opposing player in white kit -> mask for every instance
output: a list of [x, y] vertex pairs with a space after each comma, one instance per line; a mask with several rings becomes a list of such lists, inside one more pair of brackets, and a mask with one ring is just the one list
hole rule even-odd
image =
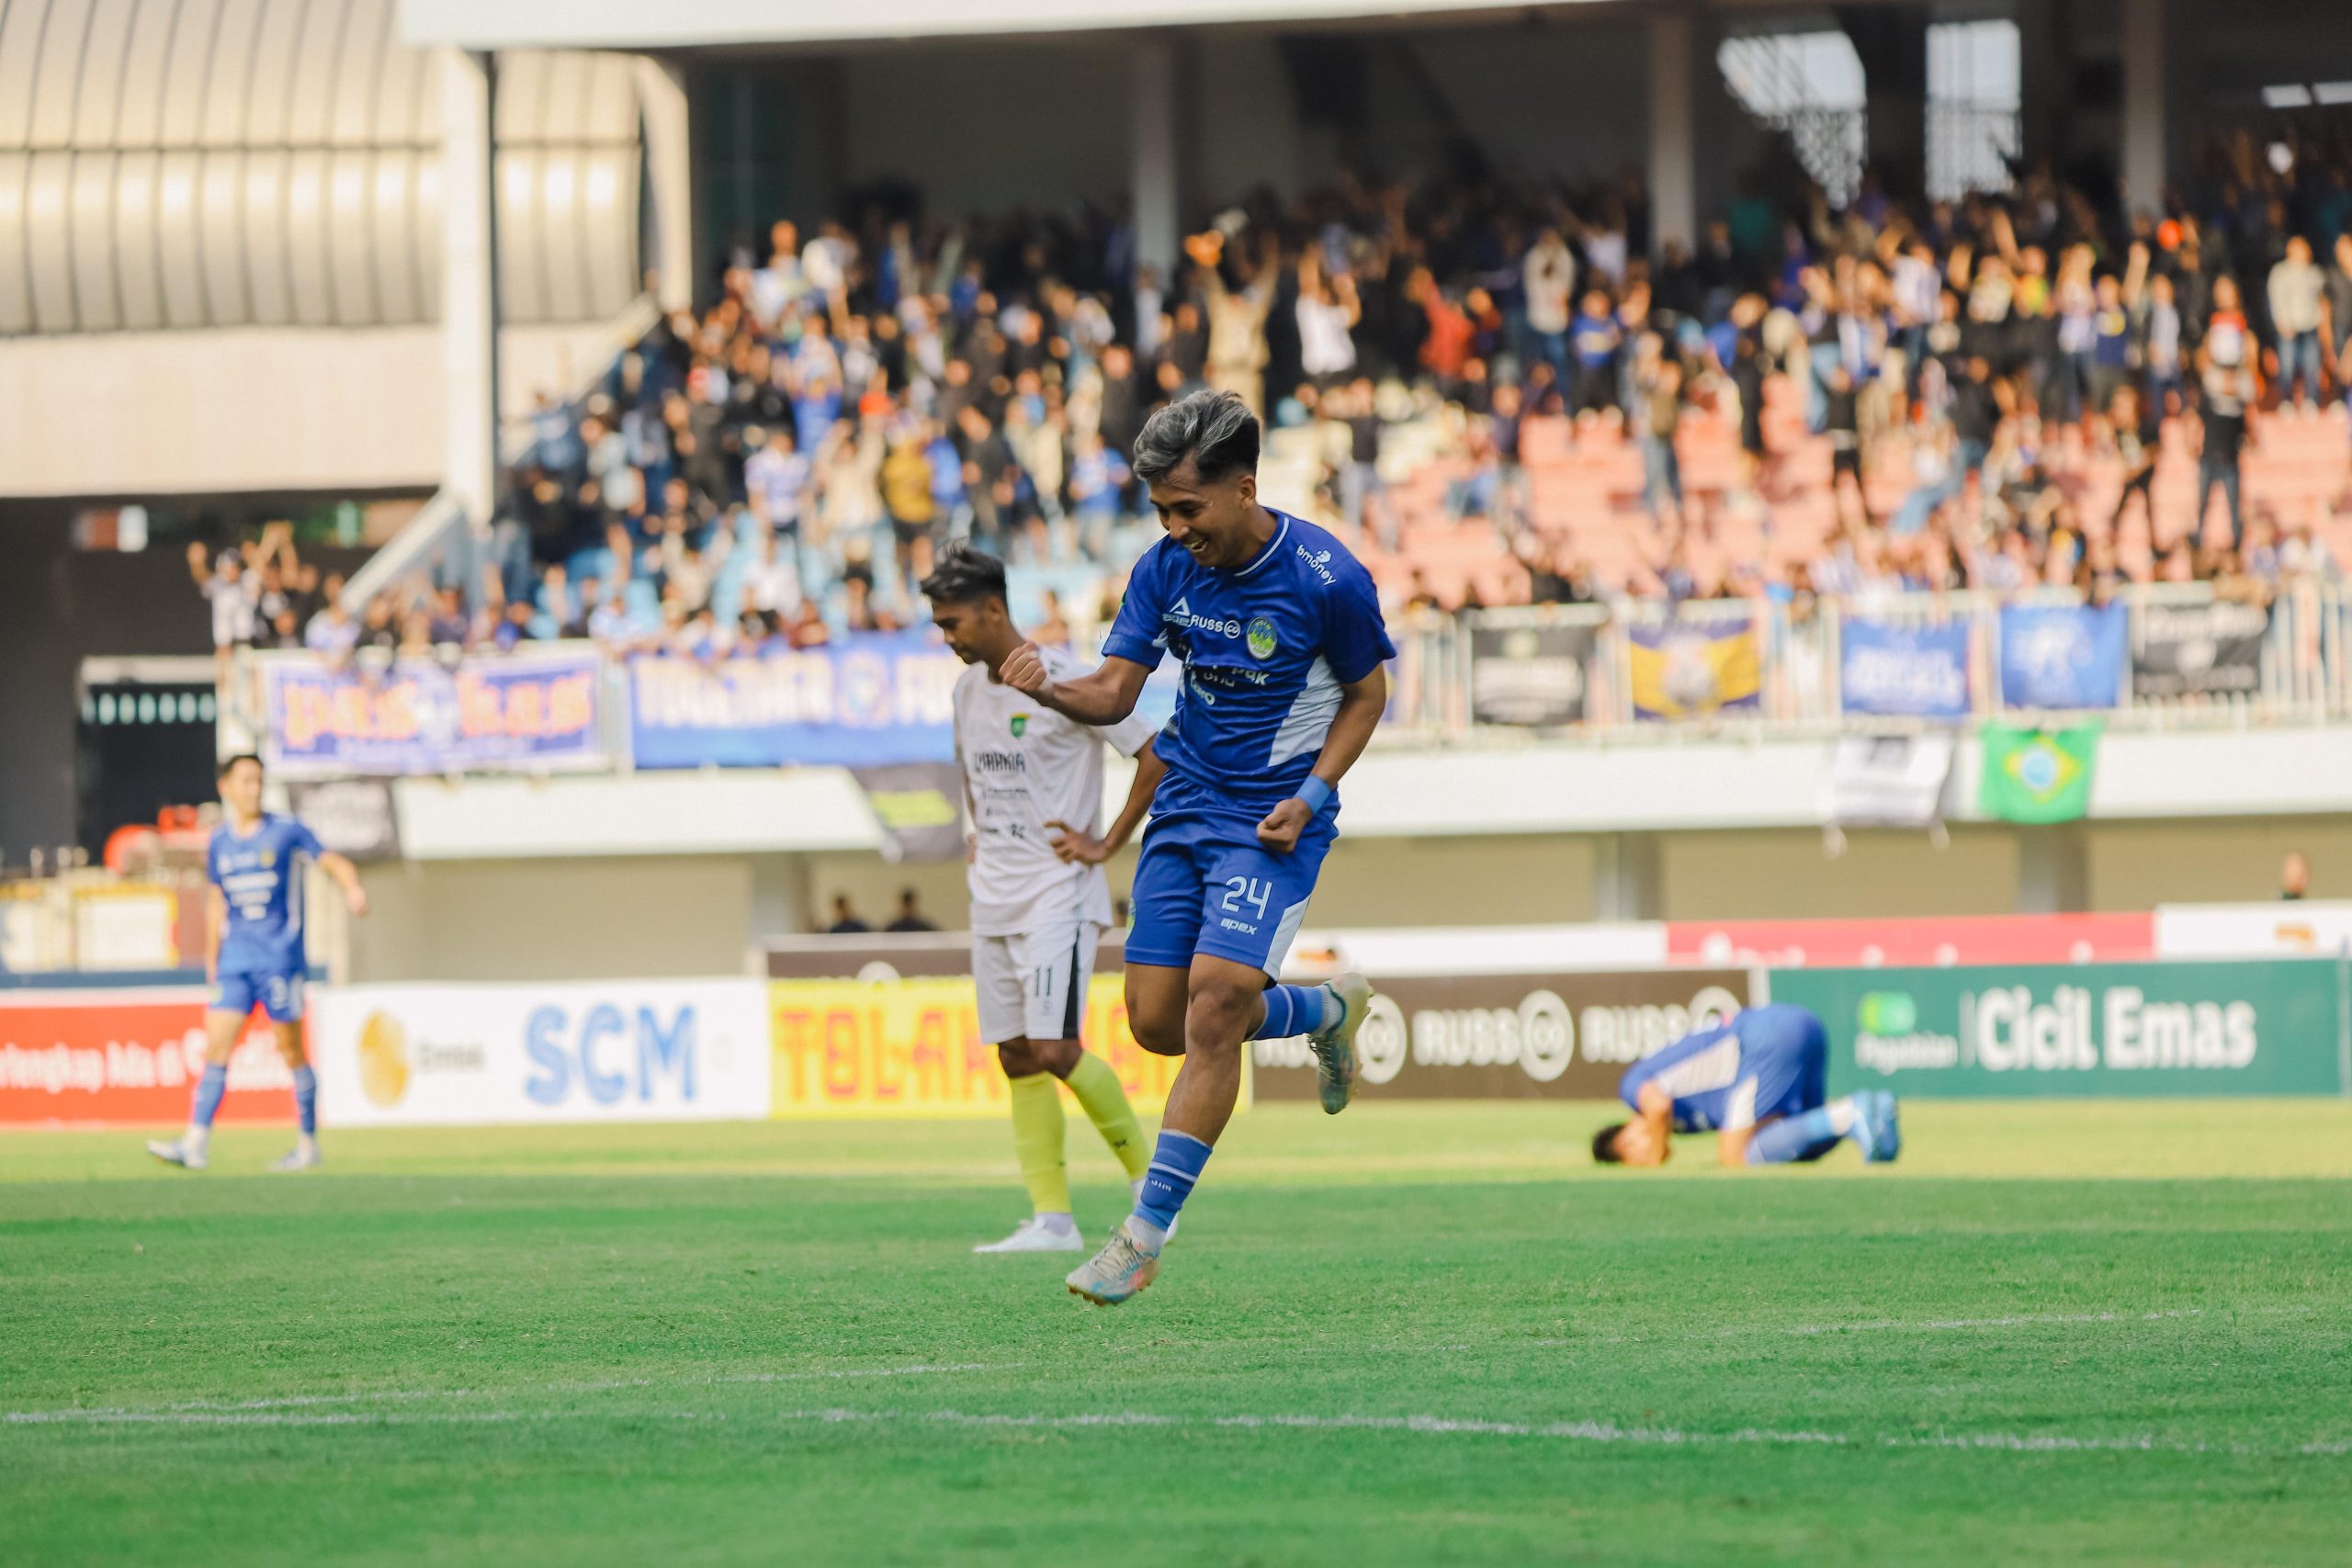
[[[1002, 562], [956, 544], [922, 583], [936, 625], [966, 665], [954, 691], [954, 733], [971, 822], [967, 874], [979, 1026], [1008, 1079], [1016, 1151], [1035, 1211], [1009, 1237], [974, 1248], [979, 1252], [1078, 1251], [1084, 1246], [1072, 1216], [1064, 1150], [1065, 1119], [1056, 1082], [1066, 1083], [1136, 1185], [1145, 1174], [1150, 1153], [1115, 1071], [1080, 1044], [1080, 1026], [1097, 948], [1111, 920], [1108, 884], [1101, 866], [1137, 829], [1164, 770], [1153, 747], [1154, 727], [1136, 718], [1097, 728], [1068, 718], [997, 679], [998, 667], [1025, 639], [1009, 615]], [[1117, 820], [1098, 838], [1105, 740], [1136, 760], [1136, 778]], [[1086, 666], [1049, 649], [1046, 667], [1080, 675]]]

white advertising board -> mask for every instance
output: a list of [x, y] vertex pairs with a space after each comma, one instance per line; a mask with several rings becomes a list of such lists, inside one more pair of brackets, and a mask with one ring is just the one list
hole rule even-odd
[[2284, 957], [2336, 955], [2352, 946], [2352, 902], [2280, 901], [2231, 905], [2160, 905], [2154, 913], [2154, 950], [2159, 958]]
[[770, 1032], [763, 981], [729, 979], [530, 985], [393, 985], [314, 991], [312, 1054], [319, 1080], [321, 1122], [328, 1126], [461, 1125], [763, 1119], [769, 1114]]

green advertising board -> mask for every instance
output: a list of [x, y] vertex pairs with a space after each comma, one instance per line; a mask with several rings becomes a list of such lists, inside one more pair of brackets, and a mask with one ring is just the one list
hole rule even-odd
[[1824, 1020], [1831, 1044], [1831, 1093], [1872, 1087], [1931, 1097], [2338, 1095], [2352, 1092], [2352, 1042], [2346, 1041], [2345, 976], [2335, 959], [1916, 968], [1797, 968], [1772, 973], [1771, 998], [1809, 1007]]

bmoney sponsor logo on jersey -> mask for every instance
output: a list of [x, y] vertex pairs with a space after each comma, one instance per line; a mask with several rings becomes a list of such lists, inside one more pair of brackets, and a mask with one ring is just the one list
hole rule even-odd
[[1296, 547], [1297, 557], [1327, 585], [1334, 584], [1336, 579], [1329, 568], [1331, 554], [1330, 550], [1311, 551], [1303, 544]]

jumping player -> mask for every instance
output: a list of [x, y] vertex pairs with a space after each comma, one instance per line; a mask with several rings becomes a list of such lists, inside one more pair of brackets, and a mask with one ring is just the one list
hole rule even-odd
[[1730, 1167], [1815, 1161], [1850, 1136], [1868, 1163], [1892, 1162], [1902, 1148], [1895, 1098], [1886, 1091], [1864, 1091], [1825, 1104], [1827, 1049], [1823, 1023], [1810, 1010], [1786, 1003], [1742, 1009], [1724, 1023], [1690, 1034], [1632, 1066], [1622, 1080], [1619, 1096], [1637, 1113], [1629, 1121], [1604, 1127], [1591, 1140], [1596, 1161], [1645, 1167], [1662, 1166], [1670, 1156], [1671, 1134], [1717, 1132], [1720, 1165]]
[[1323, 1109], [1335, 1113], [1348, 1104], [1356, 1070], [1352, 1042], [1369, 1004], [1369, 983], [1351, 973], [1316, 987], [1274, 984], [1336, 831], [1337, 784], [1369, 740], [1386, 701], [1383, 660], [1394, 656], [1368, 574], [1329, 533], [1259, 503], [1255, 481], [1261, 426], [1238, 396], [1200, 391], [1154, 413], [1136, 441], [1133, 462], [1167, 533], [1137, 559], [1098, 670], [1073, 679], [1057, 675], [1034, 645], [1013, 649], [1000, 671], [1005, 683], [1082, 724], [1111, 726], [1128, 718], [1148, 675], [1171, 649], [1184, 665], [1178, 708], [1156, 745], [1167, 771], [1153, 800], [1132, 893], [1134, 920], [1125, 953], [1129, 1023], [1146, 1049], [1183, 1057], [1136, 1210], [1092, 1259], [1067, 1276], [1069, 1290], [1102, 1305], [1124, 1302], [1152, 1282], [1164, 1242], [1237, 1102], [1245, 1040], [1307, 1035], [1317, 1059]]
[[207, 1168], [210, 1126], [225, 1090], [229, 1060], [250, 1013], [259, 1005], [271, 1020], [279, 1051], [292, 1072], [300, 1130], [296, 1148], [270, 1167], [275, 1171], [300, 1171], [321, 1165], [316, 1132], [316, 1081], [306, 1057], [302, 1029], [306, 957], [300, 856], [312, 859], [340, 887], [354, 916], [365, 916], [368, 899], [350, 860], [328, 851], [300, 821], [262, 810], [263, 766], [255, 756], [231, 757], [220, 768], [219, 791], [226, 814], [208, 846], [208, 976], [217, 987], [206, 1016], [207, 1062], [195, 1091], [189, 1126], [178, 1141], [150, 1140], [146, 1148], [158, 1159], [193, 1171]]
[[[953, 694], [955, 747], [972, 826], [967, 868], [979, 1025], [1008, 1080], [1016, 1153], [1035, 1213], [1004, 1239], [975, 1247], [980, 1253], [1082, 1250], [1083, 1242], [1073, 1220], [1065, 1157], [1065, 1117], [1056, 1081], [1066, 1083], [1138, 1189], [1148, 1159], [1139, 1123], [1113, 1067], [1080, 1045], [1080, 1026], [1098, 946], [1113, 918], [1102, 863], [1124, 845], [1139, 824], [1162, 772], [1148, 723], [1131, 716], [1099, 731], [1051, 711], [999, 680], [998, 668], [1025, 640], [1009, 615], [1003, 563], [963, 544], [951, 545], [922, 587], [951, 649], [967, 663]], [[1128, 799], [1108, 832], [1096, 838], [1103, 784], [1102, 744], [1106, 739], [1138, 764]], [[1083, 671], [1064, 652], [1046, 650], [1043, 665], [1051, 676], [1073, 678]]]

